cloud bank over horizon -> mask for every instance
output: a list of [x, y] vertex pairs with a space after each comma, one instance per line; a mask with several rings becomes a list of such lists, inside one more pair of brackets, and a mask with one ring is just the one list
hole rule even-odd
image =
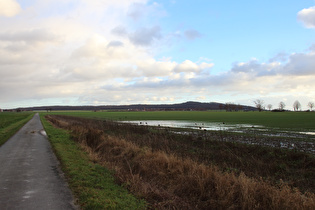
[[[315, 87], [315, 39], [305, 44], [305, 48], [293, 51], [278, 49], [258, 59], [253, 51], [251, 57], [241, 58], [234, 55], [222, 65], [210, 56], [216, 53], [197, 56], [202, 49], [214, 46], [211, 33], [193, 24], [178, 22], [171, 27], [169, 21], [172, 17], [172, 7], [181, 7], [181, 3], [167, 1], [160, 3], [144, 0], [124, 0], [114, 1], [88, 0], [22, 1], [9, 0], [0, 2], [0, 23], [2, 27], [0, 34], [0, 108], [12, 108], [26, 106], [49, 105], [82, 105], [152, 103], [172, 103], [193, 100], [241, 103], [251, 105], [253, 100], [261, 98], [275, 106], [282, 100], [290, 103], [297, 99], [306, 105], [307, 101], [315, 101], [314, 91]], [[293, 16], [297, 17], [296, 25], [300, 24], [301, 30], [307, 30], [314, 35], [315, 21], [315, 6], [297, 10]], [[221, 56], [224, 60], [230, 48], [226, 46], [221, 46]], [[194, 53], [193, 56], [177, 56], [188, 52]], [[204, 42], [211, 43], [206, 46]]]

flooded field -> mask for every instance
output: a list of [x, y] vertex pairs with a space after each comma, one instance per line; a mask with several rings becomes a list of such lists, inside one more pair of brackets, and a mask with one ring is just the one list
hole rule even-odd
[[[221, 131], [224, 133], [231, 132], [238, 133], [241, 135], [237, 138], [232, 137], [227, 135], [222, 136], [221, 141], [230, 141], [242, 143], [266, 146], [277, 147], [281, 148], [294, 149], [315, 154], [315, 131], [299, 131], [285, 130], [278, 128], [270, 128], [259, 125], [243, 124], [233, 124], [223, 123], [201, 122], [161, 120], [148, 120], [144, 121], [123, 121], [121, 122], [135, 124], [141, 126], [155, 126], [163, 128], [176, 128], [193, 129], [190, 131], [177, 131], [177, 133], [186, 134], [196, 133], [196, 135], [200, 135], [206, 138], [208, 134], [203, 131]], [[250, 134], [248, 135], [242, 135], [240, 134]]]
[[[246, 124], [227, 124], [223, 122], [224, 123], [198, 122], [185, 121], [157, 120], [148, 120], [146, 121], [129, 121], [129, 123], [132, 123], [140, 125], [157, 126], [167, 127], [178, 128], [186, 128], [204, 130], [208, 130], [217, 131], [221, 130], [228, 131], [234, 131], [241, 130], [244, 128], [257, 128], [261, 127], [262, 128], [263, 126], [252, 125]], [[123, 121], [126, 122], [128, 121]]]
[[144, 121], [121, 121], [125, 123], [130, 123], [139, 125], [156, 126], [175, 128], [185, 128], [201, 130], [214, 131], [218, 131], [241, 132], [250, 132], [254, 133], [267, 135], [272, 136], [280, 136], [295, 137], [299, 137], [303, 138], [307, 136], [315, 138], [315, 131], [302, 131], [304, 132], [296, 131], [286, 131], [282, 129], [273, 128], [271, 129], [260, 125], [242, 124], [232, 124], [221, 122], [223, 123], [215, 122], [217, 123], [209, 122], [198, 122], [171, 120], [148, 120]]
[[68, 115], [86, 118], [130, 123], [143, 126], [155, 126], [182, 134], [197, 136], [199, 138], [209, 140], [215, 140], [235, 142], [280, 148], [287, 148], [315, 154], [315, 112], [285, 112], [281, 113], [273, 112], [233, 112], [199, 111], [158, 111], [138, 112], [134, 111], [128, 112], [115, 112], [105, 111], [103, 112], [53, 112], [53, 114], [60, 115]]

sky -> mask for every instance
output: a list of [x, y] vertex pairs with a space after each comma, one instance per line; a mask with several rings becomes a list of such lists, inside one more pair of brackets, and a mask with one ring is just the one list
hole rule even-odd
[[297, 99], [301, 104], [303, 109], [308, 109], [307, 104], [315, 101], [315, 0], [241, 0], [237, 1], [227, 0], [165, 0], [159, 1], [141, 0], [0, 0], [0, 109], [37, 106], [69, 105], [169, 104], [190, 101], [232, 103], [255, 106], [253, 101], [260, 99], [277, 109], [281, 101], [285, 103], [287, 109], [293, 109], [293, 104]]

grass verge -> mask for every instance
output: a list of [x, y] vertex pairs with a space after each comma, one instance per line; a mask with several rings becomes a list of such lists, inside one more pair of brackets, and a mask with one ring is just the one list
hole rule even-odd
[[22, 113], [0, 113], [0, 146], [2, 145], [12, 136], [22, 127], [33, 117], [34, 113], [28, 112], [24, 112]]
[[145, 209], [146, 205], [145, 201], [137, 199], [124, 188], [116, 183], [112, 172], [98, 164], [90, 160], [87, 153], [83, 152], [79, 145], [70, 139], [70, 134], [66, 131], [53, 126], [45, 120], [44, 115], [41, 114], [41, 120], [49, 139], [56, 154], [61, 163], [61, 166], [67, 178], [70, 187], [77, 199], [77, 203], [80, 205], [82, 209]]

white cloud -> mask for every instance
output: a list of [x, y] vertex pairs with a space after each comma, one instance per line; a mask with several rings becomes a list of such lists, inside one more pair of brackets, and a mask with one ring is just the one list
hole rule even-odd
[[21, 12], [21, 7], [18, 3], [17, 1], [13, 0], [0, 0], [0, 16], [11, 17], [15, 16]]
[[304, 9], [299, 12], [298, 12], [297, 16], [299, 21], [300, 21], [308, 28], [315, 28], [315, 6], [311, 7], [306, 9]]
[[141, 76], [142, 75], [148, 77], [164, 77], [170, 75], [177, 64], [175, 63], [177, 62], [167, 61], [156, 61], [156, 60], [151, 58], [151, 59], [144, 60], [135, 62], [135, 63], [137, 67], [137, 71], [142, 72]]
[[[200, 66], [193, 62], [189, 60], [185, 60], [185, 61], [180, 64], [179, 64], [175, 67], [174, 71], [178, 73], [181, 72], [199, 72], [201, 70]], [[204, 65], [203, 66], [204, 68]]]

